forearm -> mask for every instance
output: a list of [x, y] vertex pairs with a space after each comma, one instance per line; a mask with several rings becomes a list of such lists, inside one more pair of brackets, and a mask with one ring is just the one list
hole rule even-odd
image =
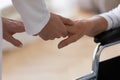
[[101, 14], [97, 16], [90, 18], [89, 20], [92, 25], [92, 27], [88, 34], [86, 35], [92, 36], [92, 37], [106, 30], [107, 30], [120, 26], [120, 12], [119, 14], [120, 10], [120, 4], [119, 6], [112, 10], [106, 13]]
[[100, 16], [95, 16], [93, 17], [88, 19], [88, 20], [90, 24], [91, 25], [87, 27], [90, 27], [90, 29], [87, 34], [89, 36], [93, 37], [102, 32], [106, 31], [108, 26], [108, 23], [105, 18], [104, 18]]

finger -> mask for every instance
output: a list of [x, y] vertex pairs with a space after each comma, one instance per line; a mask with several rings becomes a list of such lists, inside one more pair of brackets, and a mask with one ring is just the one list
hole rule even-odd
[[68, 33], [74, 33], [77, 32], [73, 30], [75, 30], [75, 27], [74, 26], [70, 26], [66, 25], [66, 29]]
[[68, 34], [67, 28], [64, 26], [64, 23], [62, 28], [61, 26], [60, 29], [56, 32], [58, 33], [62, 36], [60, 37], [66, 37]]
[[47, 41], [48, 40], [52, 40], [56, 38], [60, 38], [62, 35], [60, 33], [56, 32], [49, 34], [39, 34], [39, 38], [40, 36], [43, 40]]
[[60, 32], [61, 36], [62, 37], [66, 37], [68, 34], [68, 32], [66, 31], [62, 31], [64, 32]]
[[16, 26], [16, 31], [20, 33], [20, 32], [24, 32], [25, 31], [24, 24], [22, 22], [18, 21], [16, 24], [17, 28]]
[[6, 35], [8, 36], [4, 39], [6, 40], [12, 44], [17, 47], [22, 47], [23, 45], [21, 42], [10, 35]]
[[18, 32], [24, 32], [25, 31], [23, 22], [16, 20], [5, 18], [3, 19], [7, 20], [8, 24], [8, 26], [10, 26], [14, 28], [15, 29], [11, 31]]
[[75, 42], [76, 41], [80, 38], [78, 35], [73, 35], [69, 37], [68, 38], [61, 41], [58, 45], [58, 47], [59, 49], [64, 47], [70, 44], [71, 43]]
[[43, 40], [47, 41], [49, 39], [47, 37], [43, 35], [39, 35], [39, 38], [40, 36]]
[[57, 33], [56, 36], [56, 38], [59, 38], [67, 36], [65, 34]]
[[57, 26], [55, 30], [57, 30], [53, 32], [58, 36], [60, 36], [55, 38], [63, 37], [66, 37], [68, 33], [67, 29], [66, 28], [62, 22], [61, 26]]
[[55, 33], [52, 35], [51, 35], [50, 39], [53, 40], [56, 38], [61, 38], [63, 36], [61, 34], [56, 32], [57, 33]]
[[70, 19], [60, 16], [61, 19], [64, 24], [67, 25], [71, 26], [74, 25], [74, 22]]
[[19, 32], [24, 32], [25, 30], [24, 24], [21, 22], [19, 24], [19, 30], [18, 28]]

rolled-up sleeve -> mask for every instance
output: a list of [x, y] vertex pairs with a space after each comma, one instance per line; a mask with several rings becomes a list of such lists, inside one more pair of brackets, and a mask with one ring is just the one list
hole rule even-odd
[[48, 22], [50, 17], [50, 13], [47, 8], [44, 0], [12, 0], [13, 4], [17, 10], [20, 14], [22, 19], [25, 26], [25, 29], [28, 34], [33, 35], [39, 33]]
[[108, 24], [108, 29], [106, 30], [112, 29], [110, 28], [114, 28], [120, 26], [120, 4], [119, 6], [112, 10], [106, 13], [101, 14], [99, 15], [103, 17], [107, 20]]

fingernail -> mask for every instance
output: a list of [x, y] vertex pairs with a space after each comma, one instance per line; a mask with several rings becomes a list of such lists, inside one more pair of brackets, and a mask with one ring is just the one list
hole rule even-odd
[[61, 49], [61, 46], [58, 46], [58, 49]]
[[17, 47], [21, 48], [23, 47], [23, 46], [22, 44]]
[[58, 48], [60, 49], [64, 47], [66, 45], [59, 45]]
[[58, 45], [58, 49], [61, 49], [63, 47], [59, 46]]

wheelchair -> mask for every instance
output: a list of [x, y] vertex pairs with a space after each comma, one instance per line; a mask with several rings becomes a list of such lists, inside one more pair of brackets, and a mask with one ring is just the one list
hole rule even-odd
[[120, 27], [119, 27], [112, 29], [101, 33], [94, 37], [94, 41], [97, 43], [99, 43], [95, 49], [93, 54], [92, 69], [91, 73], [90, 73], [86, 75], [76, 79], [77, 80], [120, 80], [120, 55], [119, 55], [116, 57], [111, 58], [104, 61], [101, 61], [100, 63], [100, 56], [102, 51], [106, 48], [120, 43]]

